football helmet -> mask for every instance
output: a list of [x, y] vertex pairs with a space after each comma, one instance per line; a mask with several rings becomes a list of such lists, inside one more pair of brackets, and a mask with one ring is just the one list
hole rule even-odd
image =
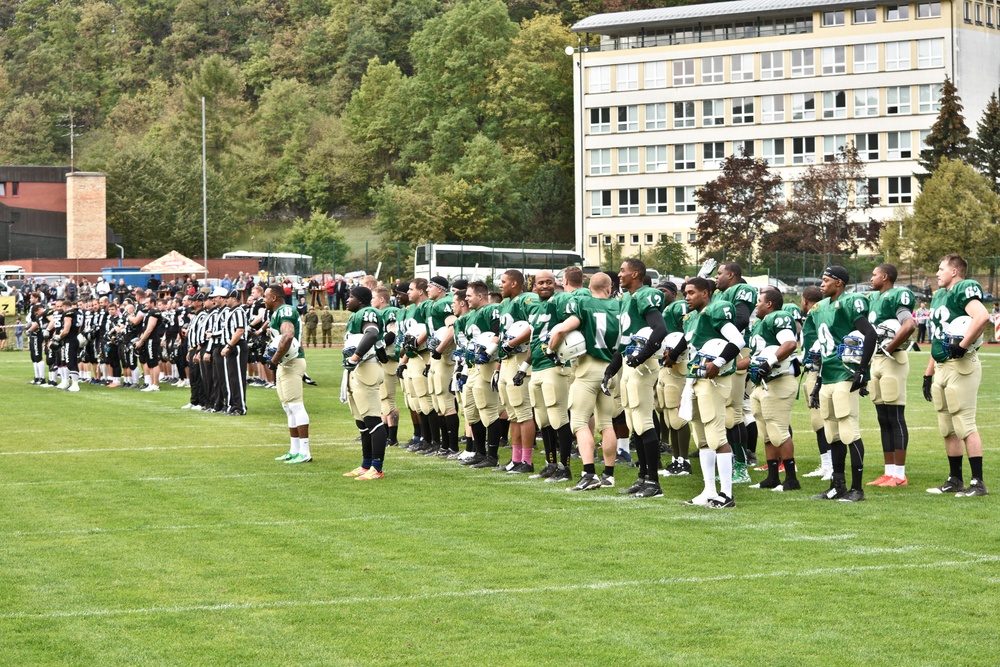
[[[276, 363], [282, 363], [296, 359], [300, 348], [299, 341], [293, 337], [289, 347], [283, 358]], [[278, 337], [275, 337], [266, 349], [264, 357], [266, 361], [272, 361], [277, 350], [277, 343]]]
[[77, 336], [77, 340], [80, 346], [82, 347], [87, 345], [89, 340], [87, 336], [80, 332]]
[[[522, 320], [514, 322], [508, 326], [502, 336], [502, 340], [505, 345], [509, 345], [510, 342], [531, 328], [529, 323]], [[529, 349], [529, 345], [527, 342], [513, 347], [516, 353], [523, 353]]]
[[837, 352], [839, 358], [845, 364], [850, 364], [859, 365], [863, 359], [864, 336], [859, 330], [853, 330], [842, 339], [842, 343], [838, 345]]
[[428, 333], [427, 325], [414, 321], [407, 327], [403, 337], [403, 348], [408, 352], [418, 352], [426, 350], [426, 338], [424, 344], [418, 344], [419, 335], [420, 336]]
[[436, 350], [443, 340], [447, 330], [447, 327], [441, 327], [430, 334], [426, 342], [427, 349]]
[[[647, 344], [652, 333], [651, 327], [644, 327], [632, 334], [630, 344], [625, 347], [624, 356], [639, 353]], [[663, 354], [663, 346], [662, 343], [654, 352], [651, 358], [662, 358]]]
[[[348, 359], [355, 354], [358, 346], [361, 342], [365, 334], [358, 334], [346, 334], [345, 336], [343, 352], [343, 358]], [[371, 358], [376, 353], [373, 345], [360, 360], [364, 361]]]
[[484, 364], [493, 362], [497, 360], [497, 351], [498, 347], [493, 341], [493, 336], [492, 332], [484, 332], [476, 336], [470, 343], [470, 349], [472, 353], [472, 362], [476, 364]]
[[[964, 339], [972, 323], [972, 318], [966, 315], [963, 315], [944, 325], [943, 345], [946, 350], [960, 346], [961, 341]], [[983, 341], [982, 333], [969, 349], [976, 350], [980, 347]]]
[[[709, 362], [714, 362], [718, 358], [729, 343], [727, 340], [721, 338], [708, 340], [700, 349], [692, 353], [690, 365], [690, 369], [694, 377], [707, 377], [705, 373], [705, 368]], [[735, 360], [734, 360], [720, 366], [720, 374], [728, 371], [733, 368]]]
[[817, 341], [810, 350], [806, 352], [803, 365], [804, 369], [809, 372], [815, 372], [820, 370], [822, 359], [822, 355], [819, 348], [819, 344]]
[[[783, 360], [770, 364], [770, 359], [776, 359], [776, 357], [779, 346], [775, 345], [770, 345], [759, 350], [751, 359], [748, 369], [748, 374], [752, 382], [759, 385], [761, 381], [787, 374], [791, 371], [791, 361], [792, 355]], [[763, 362], [767, 361], [770, 366], [766, 374], [762, 372]]]
[[559, 358], [562, 363], [567, 364], [572, 360], [585, 354], [587, 350], [586, 341], [584, 335], [576, 329], [566, 334], [563, 341], [556, 351]]

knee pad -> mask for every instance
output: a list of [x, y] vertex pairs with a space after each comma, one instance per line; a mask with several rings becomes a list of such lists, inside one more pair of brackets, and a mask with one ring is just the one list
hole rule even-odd
[[296, 424], [294, 420], [294, 416], [288, 404], [282, 404], [282, 408], [286, 414], [287, 422], [289, 428], [295, 428]]
[[294, 419], [295, 422], [294, 427], [305, 426], [309, 424], [309, 418], [303, 403], [297, 402], [288, 405], [290, 420]]

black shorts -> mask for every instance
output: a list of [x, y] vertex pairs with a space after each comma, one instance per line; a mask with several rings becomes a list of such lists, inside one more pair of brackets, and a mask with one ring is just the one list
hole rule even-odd
[[138, 350], [138, 356], [140, 363], [149, 366], [157, 365], [160, 361], [161, 347], [160, 340], [153, 338], [149, 338]]
[[32, 334], [28, 336], [30, 358], [33, 363], [41, 362], [44, 358], [43, 346], [43, 340], [41, 336], [36, 334]]

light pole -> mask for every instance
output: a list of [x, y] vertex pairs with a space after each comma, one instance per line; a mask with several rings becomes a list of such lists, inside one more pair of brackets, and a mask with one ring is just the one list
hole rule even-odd
[[576, 104], [574, 106], [574, 131], [575, 157], [574, 174], [576, 186], [575, 227], [575, 251], [583, 257], [585, 249], [584, 239], [585, 203], [584, 178], [584, 111], [582, 53], [586, 49], [581, 46], [581, 41], [578, 36], [578, 47], [568, 45], [564, 48], [566, 55], [570, 57], [576, 56], [574, 63], [574, 96]]

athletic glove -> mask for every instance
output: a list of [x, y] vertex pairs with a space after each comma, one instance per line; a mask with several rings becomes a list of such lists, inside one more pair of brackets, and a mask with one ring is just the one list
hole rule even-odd
[[638, 353], [631, 353], [626, 356], [624, 360], [626, 365], [633, 368], [637, 367], [644, 362], [640, 360]]
[[792, 357], [791, 364], [793, 372], [793, 376], [796, 377], [800, 376], [802, 372], [802, 362], [796, 357]]
[[432, 359], [436, 360], [440, 360], [442, 357], [441, 353], [436, 349], [435, 349], [431, 351], [431, 355]]
[[512, 379], [513, 384], [518, 387], [522, 386], [526, 377], [526, 372], [518, 370], [515, 374]]
[[424, 367], [422, 374], [424, 378], [428, 377], [430, 369], [430, 365], [425, 365], [425, 369]]
[[544, 352], [545, 356], [557, 366], [562, 366], [563, 364], [556, 351], [550, 348], [546, 348]]
[[505, 341], [505, 343], [501, 345], [501, 350], [503, 351], [504, 355], [508, 357], [512, 357], [516, 355], [517, 351], [515, 347], [508, 345]]
[[758, 378], [767, 378], [771, 370], [771, 366], [769, 362], [765, 359], [758, 364], [756, 372]]
[[376, 356], [380, 364], [385, 364], [389, 362], [388, 356], [384, 347], [377, 347], [376, 350]]
[[351, 357], [345, 357], [343, 361], [343, 366], [346, 370], [351, 371], [355, 370], [358, 366], [360, 362], [355, 362], [351, 360]]
[[604, 376], [601, 383], [600, 388], [603, 393], [608, 396], [612, 395], [611, 389], [611, 385], [612, 377], [608, 376]]
[[812, 409], [820, 409], [820, 393], [822, 382], [820, 378], [818, 378], [809, 398], [808, 407]]
[[859, 392], [859, 396], [864, 397], [868, 396], [870, 393], [868, 387], [868, 383], [866, 382], [860, 387]]
[[950, 345], [948, 349], [950, 359], [959, 359], [965, 356], [969, 349], [963, 347], [958, 344]]
[[396, 335], [394, 332], [389, 331], [384, 334], [383, 340], [386, 345], [391, 345], [394, 343]]
[[859, 368], [854, 371], [852, 378], [852, 384], [850, 390], [851, 392], [858, 391], [866, 384], [865, 377], [865, 373], [863, 369]]
[[496, 392], [498, 392], [499, 388], [500, 372], [498, 368], [494, 373], [491, 379], [491, 389]]
[[398, 379], [402, 380], [405, 372], [407, 368], [407, 364], [402, 363], [397, 366], [396, 375]]
[[933, 400], [931, 389], [933, 382], [933, 375], [925, 375], [923, 378], [923, 396], [927, 402], [932, 402]]

